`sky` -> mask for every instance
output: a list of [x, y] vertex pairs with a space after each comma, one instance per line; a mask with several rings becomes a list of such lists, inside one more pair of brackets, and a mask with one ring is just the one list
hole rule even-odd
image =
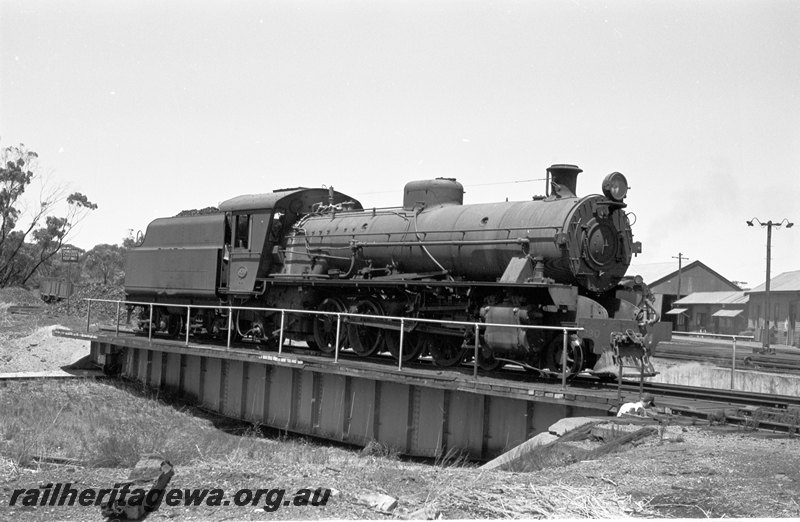
[[799, 226], [772, 230], [772, 274], [800, 268], [800, 2], [790, 1], [446, 1], [196, 1], [0, 0], [0, 147], [22, 143], [39, 154], [39, 171], [50, 181], [84, 193], [100, 207], [87, 216], [70, 239], [81, 248], [122, 241], [129, 229], [144, 230], [153, 219], [218, 204], [229, 197], [297, 186], [333, 186], [369, 207], [400, 205], [405, 182], [441, 176], [455, 177], [466, 186], [465, 204], [526, 199], [544, 192], [544, 170], [553, 163], [574, 163], [585, 169], [578, 179], [578, 194], [600, 193], [601, 180], [610, 172], [621, 171], [629, 181], [628, 211], [635, 215], [634, 236], [644, 247], [635, 264], [672, 261], [680, 253], [752, 288], [765, 281], [766, 229], [748, 227], [745, 220], [790, 220]]

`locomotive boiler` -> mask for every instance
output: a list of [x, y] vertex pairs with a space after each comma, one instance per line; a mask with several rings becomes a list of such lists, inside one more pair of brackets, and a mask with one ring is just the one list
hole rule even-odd
[[[625, 278], [633, 254], [639, 252], [626, 211], [627, 179], [617, 172], [604, 177], [601, 194], [577, 196], [577, 176], [583, 171], [574, 165], [554, 165], [547, 169], [547, 194], [522, 201], [464, 205], [462, 185], [452, 178], [414, 181], [405, 185], [402, 207], [365, 209], [356, 199], [330, 189], [287, 188], [273, 193], [241, 196], [222, 202], [216, 214], [159, 219], [150, 224], [141, 244], [129, 253], [125, 287], [129, 300], [157, 303], [155, 315], [142, 314], [142, 327], [167, 334], [223, 335], [231, 324], [234, 336], [271, 344], [278, 333], [330, 354], [338, 344], [364, 356], [386, 351], [407, 362], [427, 353], [440, 366], [456, 365], [470, 358], [476, 341], [479, 347], [477, 364], [490, 370], [510, 360], [541, 371], [561, 372], [563, 344], [560, 331], [519, 328], [524, 325], [583, 328], [568, 342], [567, 370], [571, 375], [586, 369], [601, 375], [612, 373], [621, 354], [632, 347], [645, 353], [653, 347], [646, 328], [658, 319], [649, 305], [649, 292], [640, 278]], [[343, 327], [334, 316], [255, 310], [265, 308], [347, 313]], [[181, 304], [208, 305], [194, 310], [187, 323]], [[246, 306], [228, 318], [225, 305]], [[387, 320], [383, 316], [404, 317], [403, 324]], [[460, 322], [479, 322], [477, 330]]]

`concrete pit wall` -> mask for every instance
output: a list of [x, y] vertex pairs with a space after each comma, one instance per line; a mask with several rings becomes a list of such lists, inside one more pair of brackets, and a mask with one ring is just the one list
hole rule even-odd
[[[713, 365], [694, 362], [676, 364], [653, 358], [653, 363], [658, 375], [647, 380], [653, 382], [698, 387], [706, 387], [718, 389], [731, 389], [731, 368], [721, 368]], [[741, 369], [737, 369], [734, 378], [734, 389], [747, 392], [793, 396], [800, 396], [800, 376]]]

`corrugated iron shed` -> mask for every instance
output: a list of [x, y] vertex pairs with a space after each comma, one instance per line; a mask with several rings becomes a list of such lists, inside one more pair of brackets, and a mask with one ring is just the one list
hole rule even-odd
[[673, 273], [677, 274], [677, 267], [675, 263], [669, 262], [657, 263], [644, 264], [628, 267], [627, 275], [631, 276], [638, 275], [642, 276], [645, 283], [652, 286], [656, 282], [667, 278]]
[[750, 300], [743, 290], [737, 292], [695, 292], [675, 302], [674, 305], [686, 306], [687, 305], [738, 305], [743, 306]]
[[735, 317], [739, 315], [745, 311], [742, 309], [723, 309], [719, 310], [712, 314], [712, 317]]
[[[673, 262], [667, 262], [663, 263], [651, 263], [647, 264], [631, 265], [626, 274], [630, 276], [637, 275], [641, 275], [645, 283], [652, 288], [671, 279], [676, 279], [678, 275], [677, 263]], [[682, 267], [682, 271], [686, 274], [691, 270], [696, 268], [704, 270], [717, 279], [722, 284], [731, 288], [731, 291], [736, 291], [739, 287], [700, 261], [693, 261]]]
[[[795, 271], [785, 272], [775, 277], [772, 278], [770, 282], [770, 292], [800, 292], [800, 270]], [[747, 292], [748, 294], [761, 293], [765, 293], [766, 289], [766, 284], [764, 283]]]

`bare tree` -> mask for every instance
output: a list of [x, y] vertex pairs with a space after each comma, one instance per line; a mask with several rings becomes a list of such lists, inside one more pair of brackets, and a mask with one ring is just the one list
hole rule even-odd
[[[38, 270], [55, 256], [72, 230], [90, 211], [98, 207], [79, 191], [66, 196], [64, 190], [41, 188], [38, 205], [33, 208], [27, 208], [23, 199], [26, 190], [38, 175], [38, 155], [21, 145], [5, 147], [0, 154], [0, 243], [0, 287], [19, 285], [24, 285]], [[66, 214], [60, 217], [52, 215], [59, 203], [67, 203]]]

